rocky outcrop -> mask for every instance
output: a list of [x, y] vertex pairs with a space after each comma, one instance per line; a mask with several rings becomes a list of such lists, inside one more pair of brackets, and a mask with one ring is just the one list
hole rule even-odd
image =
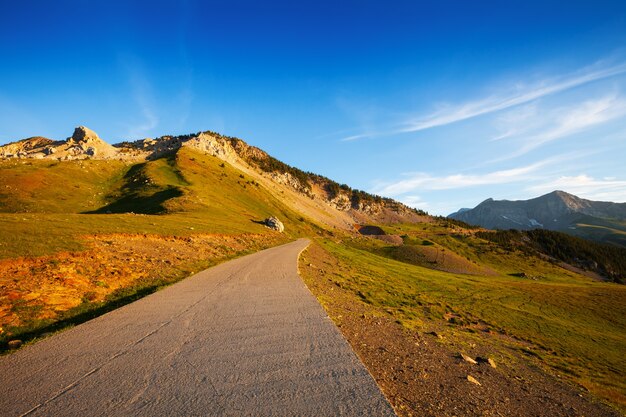
[[346, 195], [342, 193], [339, 194], [328, 201], [330, 205], [338, 210], [343, 211], [347, 211], [351, 209], [352, 207], [352, 202], [350, 198]]
[[91, 144], [100, 144], [102, 141], [95, 132], [88, 128], [84, 126], [80, 126], [75, 128], [73, 135], [67, 141], [68, 144], [86, 145]]
[[290, 187], [296, 191], [309, 196], [309, 197], [313, 197], [313, 195], [308, 187], [304, 185], [296, 178], [288, 172], [280, 173], [282, 172], [271, 172], [269, 175], [272, 180], [280, 184], [285, 185]]
[[25, 139], [5, 145], [0, 147], [0, 157], [8, 158], [19, 157], [23, 157], [31, 153], [42, 153], [44, 149], [50, 149], [50, 146], [56, 142], [47, 138], [37, 136]]
[[35, 137], [12, 143], [0, 147], [0, 156], [7, 158], [53, 159], [60, 160], [68, 160], [94, 158], [103, 159], [110, 159], [117, 156], [117, 152], [114, 147], [100, 139], [96, 133], [90, 129], [83, 126], [78, 126], [74, 131], [73, 135], [64, 141], [55, 141], [41, 137]]
[[284, 230], [284, 226], [282, 222], [277, 218], [273, 216], [268, 218], [264, 221], [265, 225], [271, 229], [275, 230], [282, 233]]
[[215, 156], [252, 175], [259, 175], [275, 184], [286, 187], [320, 204], [326, 205], [334, 217], [340, 212], [340, 216], [347, 217], [345, 223], [348, 228], [353, 223], [372, 222], [391, 223], [395, 222], [420, 221], [425, 213], [420, 213], [398, 202], [341, 186], [324, 177], [304, 172], [279, 161], [262, 150], [236, 138], [225, 136], [209, 131], [177, 136], [164, 136], [153, 139], [147, 138], [131, 142], [123, 142], [112, 146], [105, 142], [92, 130], [84, 126], [78, 126], [68, 140], [56, 142], [45, 138], [31, 138], [0, 147], [0, 157], [65, 160], [86, 159], [116, 159], [130, 161], [154, 160], [174, 153], [182, 147], [188, 147], [203, 153]]

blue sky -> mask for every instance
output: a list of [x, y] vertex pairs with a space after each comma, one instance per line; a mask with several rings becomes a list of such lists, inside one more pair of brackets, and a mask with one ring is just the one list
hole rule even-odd
[[398, 199], [435, 214], [447, 214], [461, 207], [472, 207], [487, 198], [523, 199], [560, 189], [591, 199], [626, 202], [626, 1], [480, 1], [378, 1], [253, 2], [243, 1], [40, 1], [14, 2], [0, 0], [0, 144], [36, 135], [65, 139], [77, 125], [87, 125], [109, 143], [210, 129], [241, 138], [292, 165], [327, 176], [351, 186]]

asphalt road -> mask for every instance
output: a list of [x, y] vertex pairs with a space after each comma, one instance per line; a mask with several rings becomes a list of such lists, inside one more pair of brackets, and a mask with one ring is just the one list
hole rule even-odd
[[297, 256], [308, 244], [308, 240], [301, 240], [231, 261], [207, 270], [138, 301], [0, 359], [0, 414], [4, 416], [104, 416], [127, 415], [162, 416], [394, 416], [393, 411], [369, 374], [297, 274]]

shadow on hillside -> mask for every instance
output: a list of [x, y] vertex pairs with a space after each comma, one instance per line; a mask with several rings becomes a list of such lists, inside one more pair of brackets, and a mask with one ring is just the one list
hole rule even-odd
[[143, 163], [132, 166], [123, 178], [123, 184], [119, 192], [109, 198], [115, 201], [95, 210], [82, 213], [85, 214], [135, 213], [146, 214], [159, 214], [167, 212], [163, 205], [166, 201], [183, 195], [183, 191], [178, 187], [173, 185], [163, 186], [154, 185], [146, 171], [147, 163]]
[[379, 236], [386, 235], [385, 231], [381, 228], [377, 226], [370, 225], [361, 226], [358, 230], [361, 235], [372, 236]]
[[171, 187], [164, 190], [155, 192], [150, 195], [140, 195], [132, 194], [124, 196], [113, 202], [96, 210], [82, 213], [84, 214], [100, 214], [123, 213], [158, 214], [166, 212], [163, 203], [171, 199], [182, 196], [183, 192], [177, 187]]

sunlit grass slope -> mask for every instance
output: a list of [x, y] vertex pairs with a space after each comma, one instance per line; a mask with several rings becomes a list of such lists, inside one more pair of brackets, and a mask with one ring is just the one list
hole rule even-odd
[[622, 377], [626, 372], [626, 360], [623, 354], [626, 349], [626, 286], [595, 281], [563, 269], [547, 261], [516, 251], [505, 251], [470, 234], [453, 233], [436, 224], [421, 224], [386, 227], [388, 232], [405, 233], [405, 241], [411, 244], [427, 239], [441, 245], [476, 264], [500, 273], [488, 275], [473, 275], [444, 272], [392, 259], [380, 241], [362, 238], [339, 244], [327, 239], [321, 243], [324, 249], [341, 261], [342, 269], [328, 273], [337, 284], [354, 292], [355, 297], [391, 315], [406, 328], [427, 330], [442, 325], [454, 334], [492, 334], [489, 340], [496, 345], [509, 338], [520, 341], [520, 351], [552, 367], [556, 372], [565, 374], [597, 394], [615, 403], [626, 405], [626, 383]]
[[182, 147], [177, 153], [157, 160], [133, 164], [116, 161], [65, 161], [57, 163], [38, 161], [21, 162], [7, 161], [0, 163], [0, 184], [10, 186], [3, 188], [0, 200], [0, 258], [47, 255], [60, 251], [73, 251], [83, 248], [81, 236], [112, 233], [133, 233], [175, 235], [185, 235], [197, 233], [223, 233], [227, 234], [262, 233], [268, 229], [258, 223], [270, 215], [278, 216], [286, 225], [286, 233], [293, 236], [299, 235], [311, 227], [305, 219], [283, 204], [265, 188], [219, 158], [203, 154]]
[[77, 213], [90, 210], [95, 210], [103, 205], [105, 196], [129, 168], [129, 164], [119, 161], [105, 161], [93, 160], [71, 161], [15, 160], [0, 161], [0, 213]]

